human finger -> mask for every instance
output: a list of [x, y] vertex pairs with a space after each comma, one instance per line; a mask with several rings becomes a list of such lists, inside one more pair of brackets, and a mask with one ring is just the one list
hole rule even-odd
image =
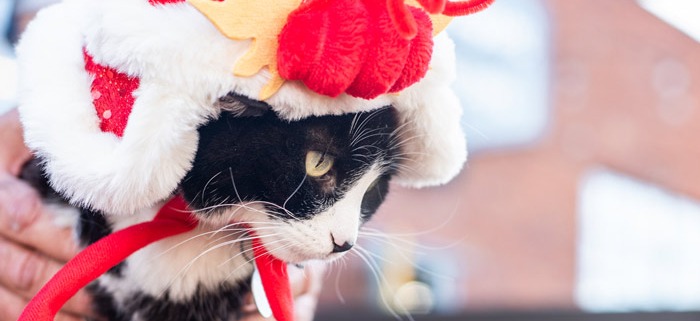
[[40, 201], [36, 191], [27, 184], [15, 177], [6, 173], [0, 173], [0, 231], [19, 231], [32, 224], [39, 215], [38, 209]]
[[313, 321], [322, 287], [323, 283], [323, 276], [326, 270], [326, 266], [325, 262], [309, 262], [304, 269], [305, 288], [301, 294], [295, 297], [295, 316], [297, 321]]
[[[16, 244], [4, 238], [0, 237], [0, 255], [3, 259], [0, 262], [0, 285], [7, 290], [26, 300], [31, 299], [48, 280], [62, 267], [61, 263]], [[84, 291], [80, 291], [69, 300], [63, 308], [63, 310], [77, 315], [88, 316], [92, 314], [90, 298]]]
[[13, 321], [17, 319], [21, 313], [23, 308], [27, 303], [19, 297], [4, 288], [0, 287], [0, 302], [3, 302], [0, 305], [0, 321]]
[[[27, 302], [13, 293], [4, 288], [0, 287], [0, 310], [0, 321], [14, 321], [18, 319], [22, 312]], [[82, 318], [68, 313], [60, 312], [56, 316], [55, 321], [81, 321]]]
[[18, 111], [14, 109], [6, 113], [0, 115], [0, 137], [3, 137], [0, 141], [0, 149], [4, 153], [0, 153], [0, 171], [15, 176], [19, 173], [24, 163], [31, 158], [31, 153], [24, 143], [23, 132]]
[[35, 191], [25, 183], [15, 178], [0, 178], [0, 235], [19, 244], [36, 249], [37, 251], [60, 261], [67, 261], [77, 253], [78, 248], [73, 238], [71, 229], [57, 226], [55, 222], [55, 216], [49, 213], [50, 209], [42, 205]]

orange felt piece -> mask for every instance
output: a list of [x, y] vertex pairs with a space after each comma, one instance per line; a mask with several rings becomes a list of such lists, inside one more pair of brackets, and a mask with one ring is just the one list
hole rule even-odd
[[251, 46], [244, 56], [239, 59], [233, 70], [236, 76], [249, 77], [258, 73], [263, 68], [267, 66], [272, 77], [270, 81], [261, 93], [260, 98], [265, 100], [277, 92], [284, 82], [279, 75], [277, 64], [278, 36], [287, 22], [287, 18], [290, 13], [300, 6], [302, 0], [226, 0], [222, 1], [202, 0], [187, 0], [191, 4], [206, 16], [226, 37], [236, 40], [243, 40], [252, 39]]

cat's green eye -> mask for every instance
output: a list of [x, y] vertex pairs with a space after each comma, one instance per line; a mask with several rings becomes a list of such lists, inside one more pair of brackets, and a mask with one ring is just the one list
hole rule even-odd
[[324, 175], [330, 171], [333, 166], [334, 162], [334, 158], [326, 154], [316, 151], [309, 151], [306, 156], [305, 166], [307, 174], [312, 177], [320, 177]]

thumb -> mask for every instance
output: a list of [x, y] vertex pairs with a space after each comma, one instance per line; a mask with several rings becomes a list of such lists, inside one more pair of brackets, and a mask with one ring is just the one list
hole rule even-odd
[[4, 235], [3, 231], [18, 233], [35, 222], [39, 215], [41, 206], [39, 197], [34, 189], [25, 183], [13, 176], [6, 175], [0, 177], [0, 234]]

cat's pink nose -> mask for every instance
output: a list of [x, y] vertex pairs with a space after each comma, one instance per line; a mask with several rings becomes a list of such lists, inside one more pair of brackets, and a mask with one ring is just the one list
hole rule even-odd
[[332, 234], [331, 237], [333, 245], [333, 249], [332, 253], [340, 253], [349, 251], [354, 245], [354, 242], [351, 242], [345, 241], [341, 244], [338, 244], [339, 242], [335, 240], [334, 236]]

